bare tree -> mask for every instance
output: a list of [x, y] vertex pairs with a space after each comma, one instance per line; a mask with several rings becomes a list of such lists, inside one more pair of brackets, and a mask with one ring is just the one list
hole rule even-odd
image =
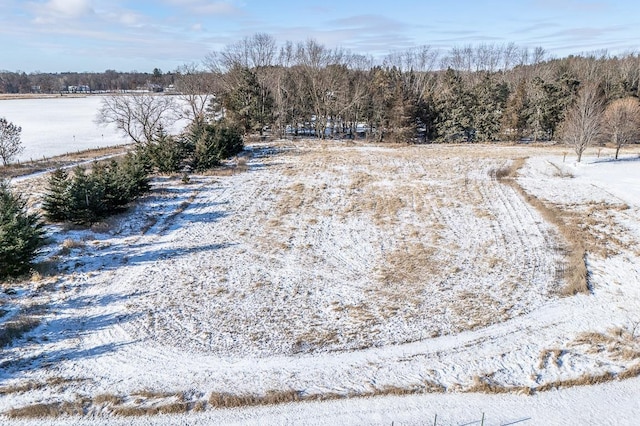
[[171, 120], [176, 118], [177, 107], [174, 99], [169, 96], [145, 94], [104, 96], [101, 105], [97, 115], [96, 120], [99, 124], [106, 125], [112, 124], [126, 136], [130, 137], [135, 143], [149, 143], [159, 128], [168, 126]]
[[616, 148], [615, 159], [618, 159], [619, 152], [622, 146], [637, 140], [640, 138], [640, 105], [637, 98], [630, 97], [612, 101], [607, 107], [604, 114], [604, 133], [614, 144]]
[[207, 108], [216, 92], [217, 86], [215, 82], [214, 74], [200, 70], [196, 64], [185, 64], [177, 69], [179, 76], [176, 81], [176, 88], [180, 94], [179, 97], [187, 106], [180, 111], [180, 116], [192, 120], [204, 120]]
[[597, 142], [600, 138], [602, 134], [602, 126], [603, 102], [599, 92], [599, 88], [597, 84], [593, 83], [588, 83], [579, 90], [575, 103], [569, 108], [562, 126], [561, 132], [563, 141], [571, 146], [578, 156], [577, 161], [580, 162], [583, 153], [587, 147]]
[[0, 120], [0, 157], [3, 161], [3, 165], [7, 166], [10, 161], [17, 155], [21, 153], [24, 149], [20, 139], [21, 127], [14, 124], [6, 120], [3, 116]]
[[252, 69], [252, 68], [269, 66], [274, 64], [278, 52], [275, 39], [270, 35], [263, 33], [259, 33], [246, 37], [235, 43], [228, 45], [220, 52], [210, 54], [207, 62], [210, 64], [212, 61], [220, 64], [224, 70], [229, 70], [235, 67], [246, 68]]

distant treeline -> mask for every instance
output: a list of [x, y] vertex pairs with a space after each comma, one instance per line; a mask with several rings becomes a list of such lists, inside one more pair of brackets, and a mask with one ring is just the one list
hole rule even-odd
[[174, 83], [175, 74], [171, 72], [165, 73], [156, 68], [151, 72], [119, 72], [112, 69], [97, 73], [89, 72], [73, 72], [51, 73], [33, 72], [28, 74], [20, 71], [13, 72], [0, 70], [0, 93], [13, 94], [25, 94], [32, 93], [53, 94], [68, 91], [71, 86], [72, 90], [97, 92], [108, 91], [121, 91], [134, 90], [153, 86], [166, 87]]
[[[551, 59], [542, 48], [528, 49], [509, 44], [458, 47], [445, 52], [426, 46], [390, 54], [382, 60], [343, 49], [330, 49], [315, 41], [278, 44], [269, 34], [256, 34], [211, 53], [199, 64], [185, 65], [174, 72], [165, 74], [156, 69], [152, 74], [107, 72], [94, 74], [22, 74], [0, 73], [0, 90], [26, 90], [36, 82], [42, 88], [58, 88], [62, 79], [67, 85], [86, 84], [97, 90], [115, 90], [132, 89], [150, 82], [162, 85], [174, 84], [175, 91], [183, 96], [190, 108], [189, 115], [207, 120], [224, 118], [247, 133], [269, 132], [275, 135], [314, 135], [318, 137], [364, 137], [380, 141], [413, 141], [464, 142], [524, 139], [549, 140], [554, 138], [569, 109], [584, 86], [597, 87], [597, 96], [603, 108], [616, 99], [640, 97], [640, 56], [634, 52], [613, 57], [605, 52]], [[25, 80], [25, 84], [7, 83], [8, 76]], [[39, 79], [54, 80], [55, 84], [44, 85]]]

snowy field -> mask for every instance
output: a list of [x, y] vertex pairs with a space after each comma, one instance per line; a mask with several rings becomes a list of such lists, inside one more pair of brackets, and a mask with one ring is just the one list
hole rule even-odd
[[36, 99], [20, 99], [0, 100], [0, 116], [17, 125], [22, 127], [21, 140], [26, 150], [17, 158], [21, 161], [26, 161], [84, 150], [130, 143], [127, 139], [122, 136], [112, 127], [103, 127], [95, 123], [96, 114], [100, 106], [101, 97], [97, 96], [88, 97], [67, 97]]
[[[578, 166], [558, 148], [479, 146], [376, 147], [312, 142], [249, 146], [236, 173], [213, 176], [193, 176], [188, 186], [176, 178], [156, 178], [153, 191], [129, 212], [87, 231], [52, 228], [54, 240], [46, 257], [59, 271], [40, 275], [1, 298], [4, 322], [24, 312], [35, 312], [42, 325], [0, 352], [0, 411], [6, 415], [32, 412], [83, 413], [88, 417], [57, 418], [49, 423], [82, 424], [109, 420], [117, 424], [433, 424], [435, 414], [439, 424], [478, 424], [486, 412], [485, 424], [635, 424], [640, 416], [640, 379], [634, 378], [640, 370], [640, 162], [637, 149], [627, 149], [622, 162], [588, 155]], [[589, 294], [562, 297], [566, 244], [562, 233], [512, 186], [496, 179], [497, 171], [518, 159], [525, 159], [516, 182], [523, 190], [555, 209], [588, 243]], [[224, 398], [235, 396], [254, 401], [277, 395], [310, 401], [264, 407], [220, 409]], [[152, 412], [176, 413], [151, 417], [121, 417]], [[39, 183], [23, 181], [18, 184], [36, 193]], [[12, 420], [17, 424], [43, 424], [41, 420]]]
[[[66, 96], [52, 98], [32, 99], [0, 99], [0, 116], [17, 125], [22, 127], [21, 140], [25, 149], [16, 159], [20, 161], [35, 160], [85, 150], [126, 144], [131, 143], [130, 139], [121, 135], [114, 126], [102, 126], [95, 122], [97, 112], [101, 104], [101, 96], [75, 97]], [[180, 131], [180, 128], [170, 130]]]

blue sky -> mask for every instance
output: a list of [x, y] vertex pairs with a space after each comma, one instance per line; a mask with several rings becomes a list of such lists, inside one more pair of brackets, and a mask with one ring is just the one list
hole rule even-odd
[[389, 52], [426, 44], [445, 51], [454, 46], [514, 43], [520, 46], [543, 47], [554, 57], [606, 49], [613, 54], [640, 50], [640, 3], [636, 0], [456, 0], [442, 1], [372, 0], [276, 1], [240, 0], [0, 0], [0, 70], [57, 72], [74, 71], [134, 70], [151, 72], [156, 67], [166, 71], [175, 70], [179, 65], [199, 62], [211, 51], [258, 32], [273, 35], [278, 42], [314, 39], [328, 47], [341, 47], [379, 57]]

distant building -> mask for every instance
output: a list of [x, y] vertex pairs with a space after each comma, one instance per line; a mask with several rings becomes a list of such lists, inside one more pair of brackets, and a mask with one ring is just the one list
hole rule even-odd
[[67, 88], [66, 92], [69, 93], [90, 93], [91, 91], [90, 86], [86, 85], [79, 85], [77, 86], [67, 86]]

